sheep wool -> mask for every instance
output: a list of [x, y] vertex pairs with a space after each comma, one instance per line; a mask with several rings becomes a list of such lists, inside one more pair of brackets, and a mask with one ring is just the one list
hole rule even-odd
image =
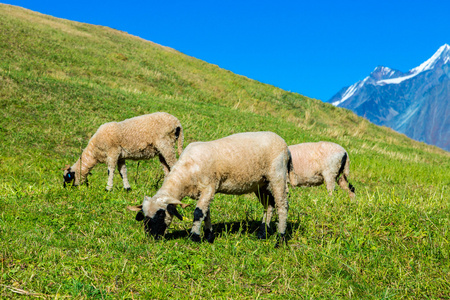
[[197, 200], [197, 205], [194, 212], [193, 225], [190, 236], [193, 241], [200, 242], [201, 221], [205, 221], [204, 239], [212, 243], [214, 239], [211, 222], [210, 204], [216, 193], [240, 195], [254, 192], [266, 210], [262, 222], [259, 233], [259, 238], [266, 238], [265, 228], [269, 227], [273, 211], [276, 206], [279, 218], [278, 227], [279, 239], [284, 240], [288, 210], [287, 187], [287, 177], [292, 169], [289, 151], [286, 142], [277, 134], [270, 132], [249, 132], [235, 134], [218, 140], [207, 142], [197, 142], [189, 144], [184, 151], [170, 173], [165, 179], [162, 186], [153, 197], [145, 196], [142, 205], [127, 208], [138, 212], [136, 220], [145, 220], [146, 231], [158, 238], [170, 224], [173, 216], [183, 219], [176, 209], [176, 205], [185, 206], [180, 200], [187, 196]]
[[106, 163], [108, 167], [108, 181], [106, 189], [111, 190], [113, 186], [113, 178], [116, 165], [123, 180], [123, 185], [126, 190], [131, 190], [127, 177], [127, 172], [125, 160], [129, 159], [134, 160], [139, 160], [150, 159], [158, 155], [166, 176], [176, 161], [175, 146], [177, 140], [178, 155], [182, 152], [184, 133], [180, 122], [176, 117], [164, 112], [158, 112], [132, 118], [119, 122], [112, 122], [101, 125], [89, 141], [80, 158], [71, 166], [66, 166], [64, 170], [64, 187], [67, 182], [72, 182], [74, 186], [87, 182], [87, 176], [93, 167], [99, 163]]
[[347, 152], [343, 147], [335, 143], [322, 141], [315, 143], [304, 143], [288, 146], [291, 153], [294, 170], [294, 179], [289, 181], [292, 186], [318, 186], [325, 183], [330, 197], [335, 187], [335, 181], [344, 190], [348, 191], [350, 197], [355, 198], [355, 189], [348, 181], [350, 160]]

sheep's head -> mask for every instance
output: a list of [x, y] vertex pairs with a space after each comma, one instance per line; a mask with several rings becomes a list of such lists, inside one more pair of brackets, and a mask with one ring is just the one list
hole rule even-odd
[[73, 187], [74, 185], [75, 187], [75, 171], [73, 171], [69, 165], [65, 165], [67, 166], [63, 169], [64, 171], [63, 176], [64, 180], [63, 187], [64, 185], [64, 189], [68, 183], [71, 183]]
[[156, 239], [158, 239], [164, 234], [166, 229], [171, 223], [174, 215], [181, 220], [183, 219], [182, 215], [177, 210], [176, 205], [181, 205], [183, 209], [188, 206], [188, 204], [184, 204], [178, 200], [168, 197], [159, 197], [155, 196], [151, 198], [146, 196], [145, 195], [143, 204], [136, 206], [129, 206], [128, 209], [133, 211], [137, 211], [136, 220], [139, 221], [144, 221], [145, 231]]

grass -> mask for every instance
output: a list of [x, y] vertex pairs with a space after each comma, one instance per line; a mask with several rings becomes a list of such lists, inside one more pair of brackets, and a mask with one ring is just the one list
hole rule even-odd
[[[204, 298], [277, 299], [281, 298], [448, 299], [450, 295], [449, 199], [450, 165], [449, 153], [434, 147], [413, 141], [387, 128], [375, 126], [345, 110], [240, 76], [175, 51], [109, 28], [61, 20], [7, 5], [0, 5], [0, 141], [0, 298], [14, 298], [20, 295], [31, 298], [128, 299]], [[102, 123], [157, 111], [166, 111], [180, 118], [185, 131], [185, 146], [192, 141], [216, 139], [236, 132], [263, 130], [275, 131], [290, 144], [308, 141], [330, 140], [341, 144], [348, 150], [351, 161], [350, 181], [357, 189], [357, 199], [352, 201], [339, 189], [329, 198], [324, 187], [291, 189], [287, 247], [274, 250], [275, 236], [264, 242], [256, 239], [255, 231], [262, 217], [263, 209], [253, 196], [216, 195], [212, 207], [213, 227], [218, 236], [213, 244], [194, 244], [187, 238], [196, 202], [190, 198], [182, 201], [193, 204], [182, 212], [186, 220], [174, 221], [163, 240], [155, 241], [145, 235], [142, 226], [125, 207], [141, 203], [144, 195], [153, 195], [161, 185], [163, 172], [157, 160], [127, 163], [133, 192], [123, 192], [120, 177], [116, 175], [113, 192], [105, 193], [106, 167], [101, 165], [93, 169], [89, 188], [67, 189], [62, 188], [62, 167], [76, 160], [90, 137]]]

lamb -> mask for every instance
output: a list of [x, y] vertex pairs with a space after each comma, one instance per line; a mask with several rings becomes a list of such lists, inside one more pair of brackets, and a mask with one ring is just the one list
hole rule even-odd
[[115, 167], [117, 167], [123, 180], [124, 189], [128, 191], [131, 189], [127, 176], [127, 171], [125, 161], [127, 159], [138, 160], [149, 159], [158, 155], [166, 176], [176, 161], [175, 143], [178, 139], [177, 149], [180, 156], [182, 149], [184, 136], [182, 127], [180, 122], [176, 117], [164, 112], [158, 112], [132, 118], [119, 122], [112, 122], [101, 125], [89, 141], [80, 158], [72, 166], [66, 165], [64, 172], [64, 186], [71, 181], [74, 187], [87, 181], [87, 176], [93, 167], [99, 163], [106, 163], [108, 167], [108, 179], [106, 190], [110, 191], [113, 187], [113, 179]]
[[355, 189], [348, 181], [350, 160], [346, 151], [343, 147], [335, 143], [322, 141], [315, 143], [304, 143], [288, 146], [291, 153], [295, 176], [294, 180], [289, 182], [293, 186], [318, 186], [325, 183], [330, 196], [331, 196], [335, 186], [336, 180], [342, 189], [348, 191], [350, 198], [355, 198]]
[[179, 205], [184, 209], [187, 205], [180, 201], [186, 196], [198, 200], [194, 213], [193, 226], [189, 237], [195, 242], [200, 242], [201, 221], [205, 221], [204, 240], [213, 243], [215, 237], [212, 231], [210, 205], [216, 193], [240, 195], [254, 192], [266, 210], [264, 214], [258, 237], [262, 239], [266, 237], [266, 227], [269, 227], [274, 207], [276, 206], [279, 218], [278, 229], [279, 235], [277, 245], [284, 240], [288, 210], [287, 187], [287, 175], [292, 176], [292, 164], [286, 142], [277, 134], [270, 132], [248, 132], [236, 134], [213, 141], [207, 142], [196, 142], [188, 145], [156, 194], [152, 197], [145, 196], [142, 205], [127, 207], [133, 211], [137, 211], [136, 220], [140, 221], [144, 220], [145, 230], [157, 239], [163, 234], [172, 221], [173, 215], [183, 220], [175, 205]]

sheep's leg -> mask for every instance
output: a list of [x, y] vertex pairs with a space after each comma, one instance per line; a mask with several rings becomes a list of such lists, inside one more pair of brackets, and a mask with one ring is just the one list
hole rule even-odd
[[270, 222], [273, 214], [273, 211], [275, 204], [273, 195], [265, 189], [255, 192], [256, 195], [259, 199], [265, 210], [262, 222], [258, 230], [258, 235], [257, 235], [259, 239], [266, 239], [267, 235], [267, 230], [270, 226]]
[[113, 180], [115, 167], [115, 163], [114, 165], [110, 164], [108, 164], [108, 179], [106, 189], [107, 191], [111, 191], [113, 187]]
[[170, 171], [170, 168], [165, 159], [163, 155], [161, 154], [158, 155], [161, 165], [163, 166], [164, 173], [166, 177]]
[[343, 173], [340, 178], [338, 180], [338, 184], [343, 190], [348, 192], [351, 199], [355, 197], [354, 188], [348, 181], [345, 175]]
[[336, 174], [332, 174], [329, 172], [327, 172], [323, 174], [324, 180], [329, 196], [332, 196], [333, 191], [334, 191], [336, 178], [337, 176]]
[[113, 187], [113, 181], [114, 173], [118, 160], [118, 155], [108, 155], [106, 161], [108, 168], [108, 180], [106, 189], [107, 191], [111, 191]]
[[212, 226], [210, 213], [210, 209], [209, 208], [206, 216], [204, 220], [205, 227], [204, 232], [204, 240], [206, 240], [210, 243], [213, 243], [215, 238], [215, 236], [212, 230]]
[[211, 239], [212, 229], [209, 213], [209, 205], [214, 195], [214, 189], [210, 188], [209, 187], [208, 191], [204, 192], [201, 196], [197, 203], [197, 206], [194, 211], [194, 216], [193, 225], [190, 236], [191, 240], [195, 242], [200, 242], [201, 240], [200, 236], [201, 224], [206, 218], [210, 219], [206, 221], [205, 224], [208, 228], [207, 228], [211, 233], [206, 232]]
[[166, 176], [170, 171], [171, 167], [175, 164], [177, 160], [175, 152], [175, 144], [164, 140], [159, 142], [157, 146], [159, 152], [159, 159], [161, 163], [163, 166], [165, 174]]
[[126, 164], [124, 159], [120, 159], [118, 162], [118, 167], [119, 173], [121, 176], [123, 180], [124, 189], [127, 191], [130, 191], [131, 189], [127, 176], [127, 171]]
[[278, 247], [280, 243], [286, 243], [285, 236], [287, 225], [288, 208], [289, 208], [286, 189], [286, 184], [280, 180], [279, 182], [271, 182], [271, 189], [275, 204], [277, 209], [278, 217], [278, 222], [277, 226], [278, 232], [278, 239], [275, 247]]

